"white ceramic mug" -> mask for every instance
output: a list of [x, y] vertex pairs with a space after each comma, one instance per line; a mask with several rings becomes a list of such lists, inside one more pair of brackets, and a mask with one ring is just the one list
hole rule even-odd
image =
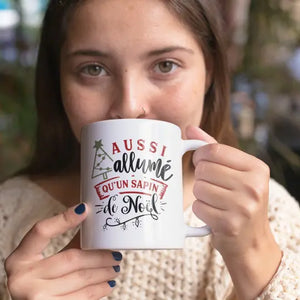
[[199, 140], [181, 140], [181, 131], [179, 127], [171, 123], [162, 121], [143, 119], [123, 119], [121, 120], [109, 120], [92, 123], [83, 128], [81, 134], [81, 201], [88, 204], [88, 218], [82, 223], [81, 234], [81, 248], [86, 249], [175, 249], [184, 248], [184, 237], [197, 236], [204, 236], [210, 233], [209, 227], [205, 226], [197, 228], [184, 225], [183, 207], [182, 157], [185, 152], [197, 149], [207, 143]]

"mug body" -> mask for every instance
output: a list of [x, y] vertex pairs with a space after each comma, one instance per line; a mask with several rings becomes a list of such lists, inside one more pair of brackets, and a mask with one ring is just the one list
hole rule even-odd
[[83, 128], [81, 134], [81, 200], [88, 205], [88, 218], [82, 223], [81, 234], [81, 248], [86, 249], [173, 249], [184, 248], [184, 231], [183, 208], [181, 134], [180, 128], [173, 124], [162, 121], [142, 119], [123, 119], [121, 120], [109, 120], [92, 123]]

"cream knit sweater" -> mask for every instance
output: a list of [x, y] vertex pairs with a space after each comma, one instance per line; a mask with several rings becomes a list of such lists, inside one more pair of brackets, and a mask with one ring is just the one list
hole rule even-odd
[[[121, 273], [117, 280], [117, 285], [108, 299], [137, 300], [198, 300], [202, 299], [213, 300], [230, 299], [233, 289], [231, 279], [220, 254], [210, 246], [210, 236], [202, 238], [187, 238], [184, 250], [167, 250], [123, 251], [123, 261], [121, 265]], [[0, 269], [0, 300], [6, 300], [10, 299], [5, 287], [5, 274], [3, 264], [4, 260], [18, 244], [23, 236], [37, 220], [52, 216], [64, 210], [64, 206], [54, 199], [38, 186], [25, 177], [15, 177], [0, 185], [0, 257], [2, 262]], [[272, 230], [284, 254], [279, 269], [269, 284], [257, 299], [272, 299], [295, 300], [300, 298], [300, 211], [298, 203], [290, 196], [282, 186], [271, 179], [270, 184], [269, 217]], [[45, 252], [46, 256], [55, 253], [67, 244], [73, 236], [76, 231], [71, 231], [52, 241]], [[190, 207], [185, 211], [185, 221], [191, 225], [201, 225], [201, 221], [195, 218]]]

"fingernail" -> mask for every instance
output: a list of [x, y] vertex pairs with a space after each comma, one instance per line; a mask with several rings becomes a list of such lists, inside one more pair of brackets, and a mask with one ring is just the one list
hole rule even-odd
[[121, 261], [122, 259], [122, 254], [119, 252], [112, 252], [112, 254], [115, 260], [117, 261]]
[[112, 281], [108, 281], [109, 286], [112, 288], [116, 286], [116, 281], [114, 280], [110, 280]]
[[116, 273], [120, 272], [120, 266], [116, 265], [118, 266], [113, 266], [113, 268]]
[[78, 205], [74, 210], [76, 214], [80, 215], [84, 213], [85, 211], [85, 207], [84, 203], [82, 203]]

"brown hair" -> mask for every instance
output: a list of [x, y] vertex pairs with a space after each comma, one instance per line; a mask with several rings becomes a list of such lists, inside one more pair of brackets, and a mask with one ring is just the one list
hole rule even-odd
[[175, 13], [178, 18], [191, 29], [196, 39], [201, 47], [204, 54], [207, 68], [212, 72], [211, 78], [212, 78], [211, 84], [205, 96], [205, 102], [201, 124], [201, 128], [218, 140], [218, 142], [236, 146], [237, 142], [232, 127], [230, 116], [230, 88], [229, 73], [226, 54], [224, 36], [221, 31], [222, 19], [220, 12], [219, 1], [213, 0], [190, 0], [186, 1], [180, 0], [168, 0], [166, 2], [171, 12]]
[[[72, 12], [83, 0], [50, 0], [43, 22], [36, 70], [35, 87], [35, 95], [38, 119], [37, 126], [36, 145], [32, 160], [27, 168], [20, 172], [30, 175], [45, 174], [55, 174], [72, 168], [79, 169], [79, 145], [72, 132], [61, 101], [59, 68], [60, 62], [60, 51], [65, 39], [68, 19]], [[232, 145], [236, 144], [230, 120], [229, 93], [229, 73], [226, 60], [224, 44], [220, 30], [220, 23], [221, 17], [217, 5], [217, 0], [162, 0], [166, 5], [183, 23], [189, 27], [194, 34], [205, 55], [207, 65], [212, 68], [212, 81], [205, 97], [205, 102], [201, 127], [220, 142]]]

